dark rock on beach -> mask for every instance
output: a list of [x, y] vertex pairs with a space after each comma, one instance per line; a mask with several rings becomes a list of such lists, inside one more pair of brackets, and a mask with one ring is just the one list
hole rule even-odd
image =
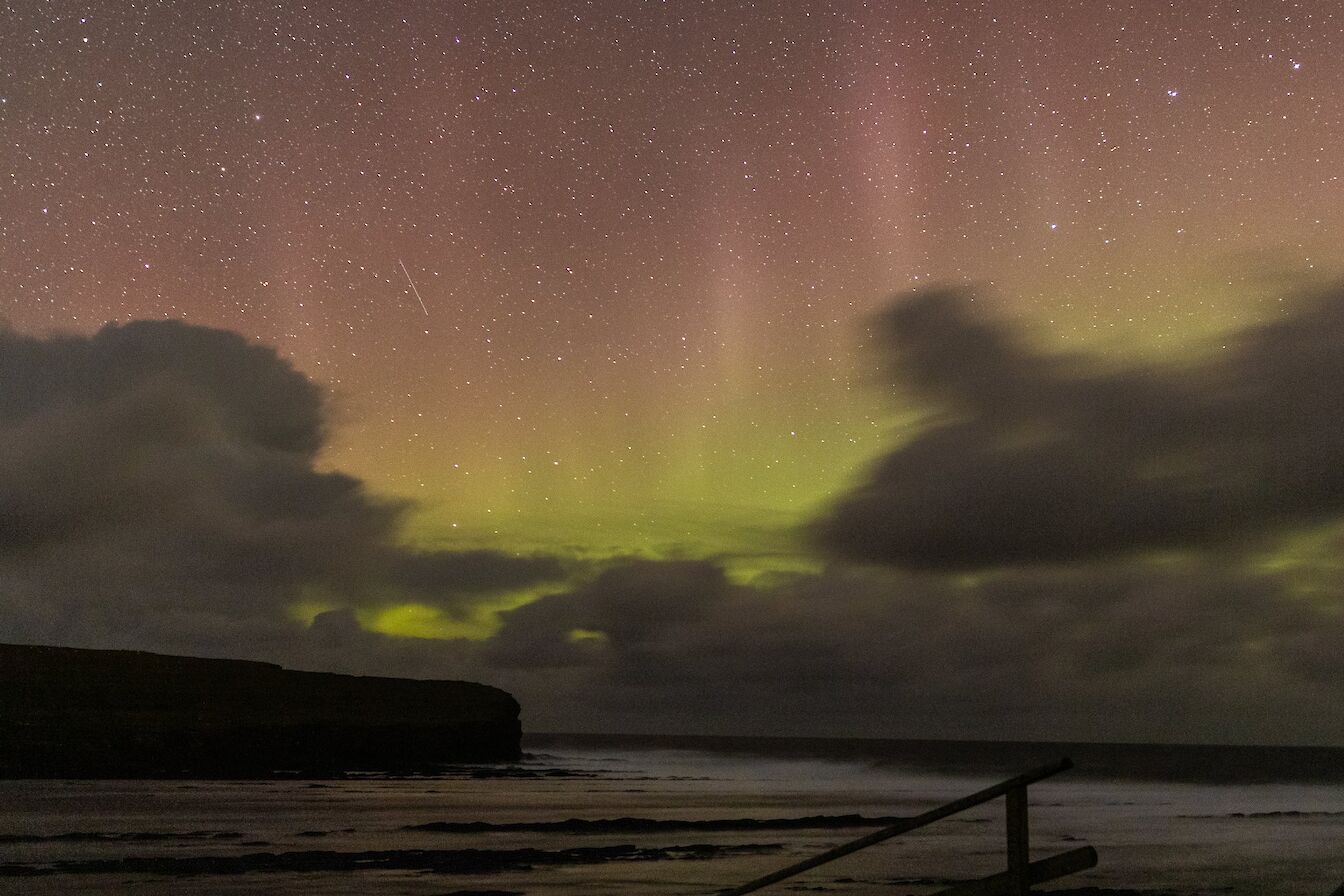
[[513, 761], [520, 757], [519, 704], [503, 690], [476, 683], [365, 677], [288, 670], [266, 663], [53, 647], [0, 645], [0, 778], [251, 777], [285, 773], [319, 777], [359, 770], [404, 773], [433, 770], [440, 763]]

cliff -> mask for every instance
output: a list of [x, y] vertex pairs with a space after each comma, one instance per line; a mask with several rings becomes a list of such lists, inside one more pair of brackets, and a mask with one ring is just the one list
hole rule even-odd
[[0, 777], [221, 777], [269, 775], [280, 771], [319, 776], [354, 770], [405, 772], [430, 768], [439, 763], [513, 760], [520, 754], [519, 704], [505, 691], [476, 683], [365, 677], [288, 670], [266, 663], [53, 647], [0, 645]]

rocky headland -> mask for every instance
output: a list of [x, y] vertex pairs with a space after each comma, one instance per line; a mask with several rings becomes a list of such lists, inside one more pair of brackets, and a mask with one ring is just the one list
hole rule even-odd
[[519, 703], [503, 690], [470, 682], [367, 677], [287, 670], [268, 663], [60, 647], [0, 645], [0, 778], [246, 777], [285, 774], [322, 777], [354, 771], [405, 773], [431, 771], [440, 763], [511, 761], [520, 757]]

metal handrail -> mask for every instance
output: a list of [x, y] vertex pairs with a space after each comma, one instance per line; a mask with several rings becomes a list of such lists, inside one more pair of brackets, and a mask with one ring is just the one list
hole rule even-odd
[[[731, 889], [720, 891], [715, 896], [742, 896], [865, 848], [1014, 792], [1073, 767], [1072, 761], [1066, 757], [951, 802], [926, 812], [900, 821], [892, 825]], [[1095, 865], [1095, 852], [1092, 856]]]

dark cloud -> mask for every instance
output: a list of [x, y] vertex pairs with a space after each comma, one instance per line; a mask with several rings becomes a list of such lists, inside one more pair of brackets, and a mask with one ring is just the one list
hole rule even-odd
[[639, 667], [641, 650], [656, 650], [672, 630], [701, 623], [709, 610], [743, 591], [730, 585], [722, 570], [711, 562], [633, 560], [606, 570], [589, 583], [573, 591], [546, 597], [506, 614], [507, 624], [488, 647], [488, 661], [500, 666], [551, 667], [586, 665], [601, 661], [603, 645], [613, 645], [623, 659], [625, 677], [634, 681], [647, 673]]
[[1330, 742], [1344, 735], [1344, 690], [1329, 666], [1330, 647], [1344, 637], [1344, 618], [1332, 611], [1344, 596], [1336, 583], [1310, 595], [1299, 592], [1290, 575], [1196, 559], [1177, 564], [1109, 564], [1003, 573], [974, 582], [959, 577], [840, 567], [758, 588], [730, 583], [713, 564], [636, 562], [615, 567], [588, 584], [509, 612], [498, 638], [479, 646], [472, 660], [489, 680], [504, 683], [521, 698], [533, 728], [735, 733], [1128, 740]]
[[358, 603], [404, 593], [450, 605], [476, 594], [559, 578], [560, 566], [553, 558], [517, 557], [489, 551], [417, 551], [400, 546], [399, 532], [406, 504], [372, 496], [354, 476], [316, 470], [314, 460], [325, 438], [322, 390], [267, 348], [248, 343], [237, 334], [172, 322], [139, 322], [104, 328], [92, 337], [32, 338], [0, 331], [0, 629], [7, 638], [58, 643], [224, 652], [257, 651], [286, 635], [286, 606], [307, 593]]
[[566, 565], [557, 558], [548, 556], [519, 557], [490, 550], [416, 552], [396, 550], [389, 555], [387, 574], [400, 588], [432, 597], [443, 592], [446, 583], [450, 583], [453, 593], [465, 594], [518, 589], [543, 581], [560, 579], [565, 575]]
[[364, 631], [348, 610], [331, 611], [283, 649], [293, 665], [358, 673], [473, 678], [506, 688], [521, 700], [527, 730], [851, 736], [1283, 743], [1338, 743], [1344, 736], [1344, 692], [1334, 658], [1344, 633], [1344, 617], [1335, 611], [1344, 595], [1333, 573], [1306, 589], [1297, 572], [1269, 571], [1218, 559], [1142, 565], [1123, 563], [1014, 571], [970, 581], [957, 577], [842, 566], [757, 587], [732, 583], [712, 562], [620, 562], [592, 580], [504, 614], [504, 628], [491, 640], [441, 642], [389, 637]]
[[864, 482], [840, 498], [815, 528], [819, 544], [838, 557], [915, 569], [965, 569], [1084, 560], [1143, 551], [1211, 545], [1329, 520], [1344, 515], [1344, 288], [1301, 298], [1285, 318], [1236, 333], [1207, 358], [1183, 364], [1105, 364], [1093, 358], [1041, 352], [1008, 325], [978, 316], [970, 296], [954, 292], [926, 292], [901, 302], [882, 319], [881, 328], [897, 383], [938, 411], [928, 427], [877, 462]]

